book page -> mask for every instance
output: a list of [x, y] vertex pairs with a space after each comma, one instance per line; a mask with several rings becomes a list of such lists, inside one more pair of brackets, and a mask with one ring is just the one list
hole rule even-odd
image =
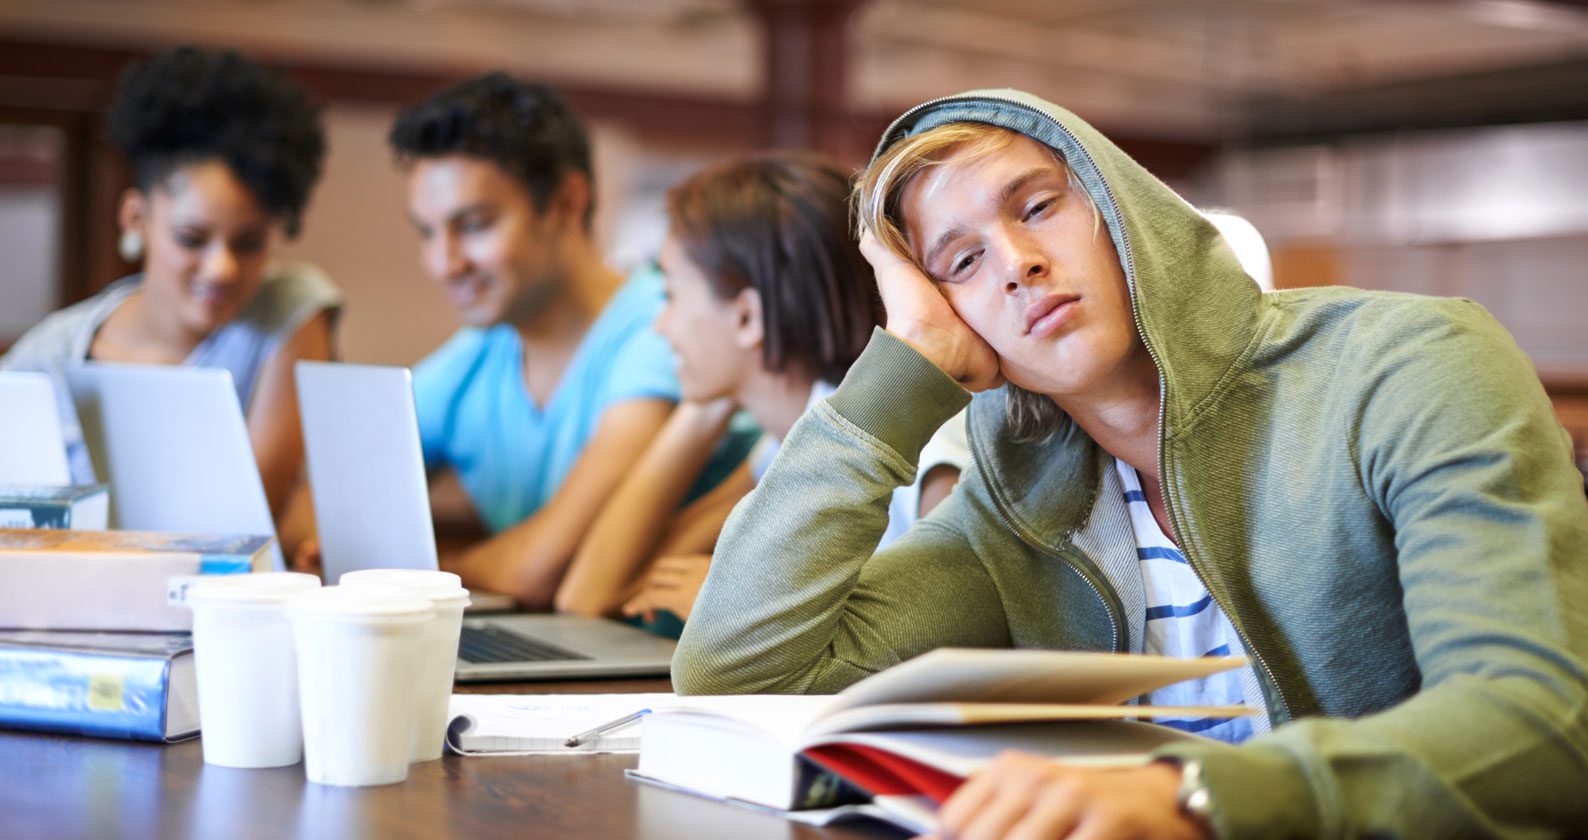
[[658, 709], [674, 702], [674, 694], [538, 695], [512, 695], [454, 694], [450, 703], [447, 745], [461, 755], [580, 754], [639, 751], [641, 727], [637, 723], [571, 748], [564, 745], [565, 739], [643, 709]]
[[711, 696], [691, 696], [679, 698], [667, 708], [669, 716], [690, 718], [699, 726], [731, 726], [760, 733], [770, 738], [790, 753], [795, 752], [807, 729], [830, 709], [833, 699], [831, 695], [715, 695]]
[[1244, 657], [1208, 657], [1193, 659], [1127, 654], [1033, 650], [943, 648], [933, 651], [860, 681], [836, 696], [834, 709], [889, 703], [974, 702], [1080, 704], [1117, 704], [1176, 682], [1203, 677], [1247, 664]]
[[1220, 717], [1231, 718], [1254, 714], [1260, 711], [1247, 706], [1171, 706], [1005, 703], [917, 703], [874, 705], [840, 710], [823, 716], [808, 728], [808, 736], [815, 737], [833, 733], [891, 729], [925, 726], [971, 726], [1021, 722]]

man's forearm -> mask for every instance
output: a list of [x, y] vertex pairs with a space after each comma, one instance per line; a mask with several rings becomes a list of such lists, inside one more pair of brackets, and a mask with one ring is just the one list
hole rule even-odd
[[529, 609], [546, 610], [553, 605], [556, 590], [579, 545], [589, 531], [603, 505], [664, 424], [673, 406], [664, 400], [646, 399], [621, 403], [609, 408], [553, 498], [531, 516], [471, 550], [464, 559], [463, 573], [473, 584], [507, 593]]
[[540, 611], [550, 609], [558, 586], [573, 554], [573, 547], [538, 525], [543, 513], [469, 548], [464, 554], [458, 570], [465, 586], [503, 593], [513, 597], [525, 610]]

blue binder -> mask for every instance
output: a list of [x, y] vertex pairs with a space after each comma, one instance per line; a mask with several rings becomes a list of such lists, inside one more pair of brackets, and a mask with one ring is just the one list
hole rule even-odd
[[0, 631], [0, 727], [169, 743], [199, 734], [199, 720], [191, 638], [187, 633], [100, 633], [43, 631]]

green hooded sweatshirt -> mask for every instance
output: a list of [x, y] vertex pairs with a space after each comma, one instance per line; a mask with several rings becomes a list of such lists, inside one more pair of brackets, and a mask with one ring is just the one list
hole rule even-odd
[[[1474, 302], [1331, 288], [1260, 294], [1210, 223], [1089, 125], [1057, 106], [1015, 91], [980, 91], [923, 104], [899, 118], [879, 146], [948, 122], [975, 121], [1013, 129], [1060, 151], [1099, 209], [1124, 268], [1140, 334], [1161, 376], [1160, 472], [1166, 504], [1185, 556], [1240, 634], [1266, 698], [1273, 730], [1236, 747], [1213, 742], [1165, 749], [1166, 757], [1202, 759], [1219, 837], [1547, 835], [1588, 830], [1588, 510], [1568, 442], [1530, 363], [1505, 330]], [[975, 396], [969, 421], [974, 465], [948, 499], [895, 544], [873, 555], [893, 488], [912, 481], [921, 447], [970, 395], [908, 345], [879, 330], [836, 393], [797, 422], [769, 473], [731, 516], [673, 663], [680, 693], [827, 693], [942, 645], [1140, 652], [1145, 605], [1132, 530], [1111, 458], [1071, 421], [1035, 444], [1011, 440], [1001, 390]]]

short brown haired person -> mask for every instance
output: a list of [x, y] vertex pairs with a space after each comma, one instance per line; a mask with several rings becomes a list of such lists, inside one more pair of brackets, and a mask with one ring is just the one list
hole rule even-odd
[[[783, 436], [810, 403], [830, 392], [865, 345], [881, 314], [871, 270], [851, 238], [847, 203], [850, 179], [834, 161], [809, 153], [773, 153], [707, 168], [668, 193], [669, 233], [660, 255], [668, 301], [655, 326], [676, 352], [684, 402], [601, 515], [557, 595], [559, 610], [598, 614], [626, 613], [651, 617], [661, 610], [686, 618], [709, 562], [708, 554], [730, 508], [755, 483]], [[702, 460], [738, 409], [744, 409], [767, 433], [745, 466], [710, 495], [672, 517]], [[963, 446], [953, 447], [953, 427], [945, 431], [941, 469], [901, 491], [894, 507], [898, 533], [945, 494], [963, 466]]]

